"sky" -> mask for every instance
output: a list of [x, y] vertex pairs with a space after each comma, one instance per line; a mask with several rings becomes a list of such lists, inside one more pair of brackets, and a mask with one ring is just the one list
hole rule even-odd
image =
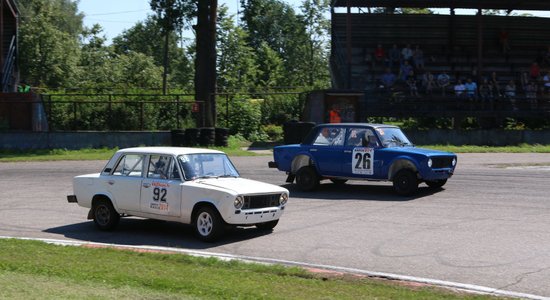
[[[109, 41], [120, 34], [126, 29], [133, 27], [137, 22], [145, 20], [148, 14], [152, 14], [148, 0], [80, 0], [78, 5], [79, 11], [85, 13], [84, 25], [90, 27], [94, 24], [100, 24], [104, 30], [105, 35]], [[236, 14], [240, 0], [218, 0], [218, 4], [227, 4], [230, 14]], [[300, 0], [283, 0], [287, 3], [296, 8], [298, 8], [302, 1]]]

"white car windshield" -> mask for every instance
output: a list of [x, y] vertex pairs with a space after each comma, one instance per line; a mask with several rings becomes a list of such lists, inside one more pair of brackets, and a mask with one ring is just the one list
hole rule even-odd
[[239, 177], [239, 173], [225, 154], [210, 153], [208, 154], [187, 154], [178, 156], [178, 162], [184, 174], [184, 178], [187, 180], [193, 180], [198, 178]]
[[384, 147], [398, 147], [413, 146], [413, 145], [399, 128], [376, 128], [376, 130]]

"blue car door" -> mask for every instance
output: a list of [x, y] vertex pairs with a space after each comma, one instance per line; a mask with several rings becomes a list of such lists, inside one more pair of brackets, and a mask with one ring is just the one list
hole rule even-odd
[[363, 178], [379, 178], [380, 159], [376, 156], [380, 143], [371, 128], [348, 128], [348, 132], [344, 147], [343, 148], [341, 176]]
[[321, 176], [341, 176], [342, 156], [345, 134], [345, 129], [338, 127], [326, 127], [319, 130], [319, 131], [317, 136], [309, 147], [309, 152], [314, 159]]

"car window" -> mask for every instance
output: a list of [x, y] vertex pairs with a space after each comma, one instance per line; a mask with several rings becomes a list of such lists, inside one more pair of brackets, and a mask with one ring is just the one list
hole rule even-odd
[[350, 128], [349, 131], [348, 137], [346, 141], [346, 145], [349, 146], [363, 146], [366, 129], [362, 128]]
[[239, 174], [229, 159], [225, 154], [219, 154], [191, 154], [178, 156], [178, 161], [184, 173], [184, 178], [187, 180], [192, 180], [197, 178], [220, 177], [239, 177]]
[[313, 143], [313, 145], [327, 145], [325, 146], [332, 145], [341, 146], [344, 144], [345, 132], [345, 128], [333, 127], [325, 127], [320, 130], [318, 134]]
[[413, 145], [399, 128], [377, 128], [378, 135], [379, 135], [382, 143], [384, 147], [400, 147], [413, 146]]
[[348, 146], [363, 147], [376, 148], [380, 146], [378, 139], [375, 134], [373, 130], [369, 128], [349, 128], [349, 133], [347, 137], [346, 144]]
[[147, 175], [148, 178], [171, 179], [180, 180], [179, 172], [174, 160], [171, 156], [163, 155], [151, 155], [149, 162], [149, 165]]
[[112, 174], [118, 176], [124, 176], [141, 177], [143, 168], [143, 155], [131, 154], [127, 154], [122, 157], [119, 162]]

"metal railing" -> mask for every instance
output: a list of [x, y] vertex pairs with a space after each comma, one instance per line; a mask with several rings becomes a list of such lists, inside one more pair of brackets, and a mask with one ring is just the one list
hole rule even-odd
[[16, 52], [16, 36], [14, 35], [11, 40], [10, 44], [4, 64], [2, 72], [2, 91], [5, 92], [10, 92], [10, 78], [12, 75], [13, 69], [15, 64]]

